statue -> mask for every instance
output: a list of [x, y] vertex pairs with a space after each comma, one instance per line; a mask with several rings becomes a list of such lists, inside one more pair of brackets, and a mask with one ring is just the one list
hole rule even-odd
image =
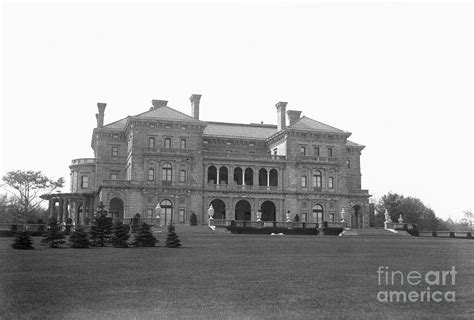
[[262, 214], [260, 210], [258, 210], [256, 214], [256, 218], [257, 222], [261, 221], [261, 216]]
[[385, 210], [385, 222], [389, 223], [393, 222], [392, 221], [389, 214], [387, 210]]
[[399, 223], [403, 223], [404, 221], [402, 215], [403, 214], [400, 214], [398, 220]]
[[287, 222], [291, 222], [291, 216], [290, 218], [291, 214], [289, 210], [286, 215], [286, 220]]

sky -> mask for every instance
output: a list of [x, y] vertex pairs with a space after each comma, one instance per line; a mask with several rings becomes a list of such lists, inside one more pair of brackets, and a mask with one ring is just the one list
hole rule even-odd
[[[441, 218], [460, 219], [465, 210], [472, 210], [473, 145], [472, 120], [472, 9], [470, 1], [451, 2], [353, 1], [250, 2], [144, 1], [137, 3], [126, 1], [80, 2], [2, 1], [1, 31], [1, 149], [0, 176], [11, 170], [39, 170], [51, 177], [69, 179], [69, 166], [72, 159], [94, 157], [90, 146], [92, 131], [96, 124], [97, 102], [106, 102], [105, 123], [147, 111], [153, 99], [169, 100], [168, 105], [187, 114], [191, 112], [189, 96], [202, 93], [200, 119], [210, 121], [277, 124], [275, 103], [286, 100], [289, 109], [300, 110], [303, 115], [352, 133], [350, 140], [366, 146], [362, 153], [362, 189], [368, 189], [374, 202], [390, 191], [418, 198]], [[70, 191], [68, 182], [63, 191]]]

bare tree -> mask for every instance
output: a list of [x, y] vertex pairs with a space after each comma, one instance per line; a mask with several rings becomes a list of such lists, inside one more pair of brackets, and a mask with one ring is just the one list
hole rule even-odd
[[5, 183], [3, 187], [13, 195], [15, 206], [13, 207], [15, 216], [21, 221], [24, 222], [25, 218], [32, 212], [37, 210], [43, 200], [39, 198], [40, 194], [46, 193], [50, 193], [63, 187], [64, 185], [64, 179], [62, 177], [55, 181], [47, 177], [39, 171], [26, 171], [19, 170], [8, 172], [2, 179]]

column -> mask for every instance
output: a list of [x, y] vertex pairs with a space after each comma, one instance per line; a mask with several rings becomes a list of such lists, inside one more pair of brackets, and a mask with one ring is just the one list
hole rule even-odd
[[219, 185], [220, 183], [220, 175], [219, 177], [220, 173], [220, 169], [218, 168], [216, 168], [217, 175], [216, 180], [216, 184]]
[[68, 208], [68, 199], [64, 199], [63, 208], [63, 221], [66, 222], [69, 217]]
[[267, 174], [267, 187], [270, 187], [270, 172], [268, 169]]
[[82, 208], [81, 221], [81, 225], [85, 225], [85, 221], [87, 208], [87, 202], [85, 196], [82, 200]]
[[52, 218], [54, 217], [55, 202], [54, 198], [50, 198], [52, 199], [49, 199], [49, 208], [48, 206], [49, 213], [49, 217]]
[[63, 199], [61, 198], [59, 198], [58, 209], [58, 223], [62, 223], [63, 221]]
[[242, 168], [242, 186], [245, 186], [245, 170], [246, 169]]
[[90, 219], [91, 222], [94, 216], [94, 197], [91, 197], [89, 201], [89, 214], [88, 216]]

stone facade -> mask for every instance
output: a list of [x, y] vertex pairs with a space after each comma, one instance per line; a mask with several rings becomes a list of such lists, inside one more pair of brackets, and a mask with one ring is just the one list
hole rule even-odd
[[[199, 223], [206, 224], [208, 220], [208, 207], [213, 204], [215, 221], [244, 220], [256, 220], [257, 211], [261, 211], [262, 221], [285, 221], [288, 212], [293, 220], [297, 214], [301, 222], [339, 221], [343, 218], [354, 228], [369, 227], [369, 195], [367, 190], [361, 190], [360, 156], [364, 146], [348, 141], [350, 133], [302, 116], [300, 111], [286, 110], [287, 102], [276, 103], [277, 125], [224, 123], [199, 120], [200, 95], [191, 95], [191, 115], [184, 114], [167, 106], [167, 100], [153, 100], [151, 108], [146, 112], [104, 125], [105, 103], [98, 103], [97, 126], [93, 131], [91, 144], [95, 158], [73, 160], [71, 166], [71, 193], [48, 198], [54, 207], [54, 199], [61, 199], [61, 207], [69, 199], [69, 210], [62, 210], [79, 223], [91, 216], [99, 201], [103, 202], [114, 217], [125, 220], [133, 218], [137, 213], [144, 219], [159, 219], [161, 224], [172, 223], [189, 223], [191, 214], [196, 214]], [[81, 203], [86, 205], [84, 210], [80, 209]], [[345, 216], [340, 216], [344, 208]]]

